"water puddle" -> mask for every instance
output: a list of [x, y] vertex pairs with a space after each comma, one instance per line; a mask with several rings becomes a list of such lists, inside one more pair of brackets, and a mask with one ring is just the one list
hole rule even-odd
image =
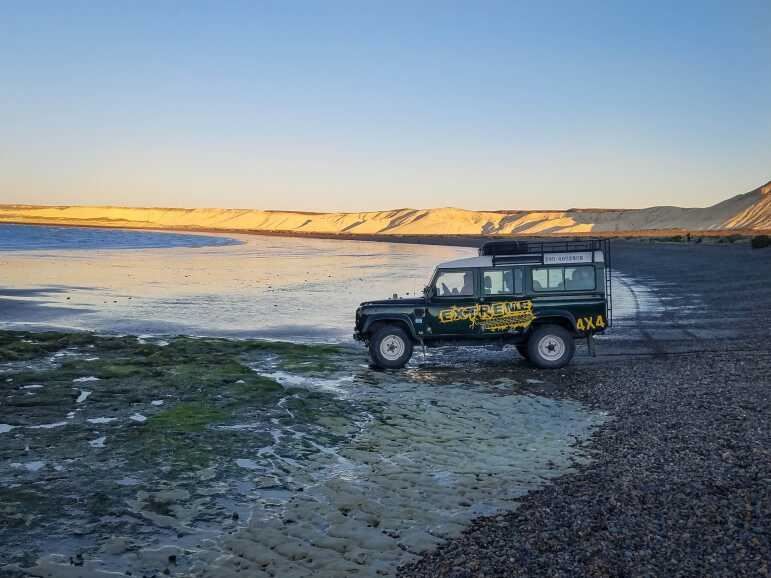
[[[221, 555], [191, 568], [211, 577], [241, 570], [258, 570], [272, 576], [305, 575], [337, 576], [351, 574], [376, 576], [393, 573], [397, 565], [459, 533], [472, 518], [514, 507], [517, 498], [566, 470], [574, 453], [571, 447], [575, 440], [584, 437], [603, 417], [590, 414], [576, 404], [529, 395], [491, 395], [488, 391], [457, 382], [431, 386], [385, 377], [372, 381], [372, 375], [353, 380], [348, 395], [374, 401], [375, 409], [359, 432], [341, 444], [318, 453], [315, 458], [291, 473], [295, 481], [303, 484], [302, 490], [271, 506], [256, 507], [249, 526], [224, 538], [217, 546]], [[258, 457], [248, 465], [255, 470]]]

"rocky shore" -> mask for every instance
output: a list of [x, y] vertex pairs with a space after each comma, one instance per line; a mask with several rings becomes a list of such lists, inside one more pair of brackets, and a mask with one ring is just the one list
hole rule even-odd
[[597, 364], [575, 365], [551, 377], [551, 394], [578, 400], [591, 407], [604, 409], [612, 416], [583, 447], [595, 459], [522, 499], [516, 511], [478, 519], [460, 536], [399, 570], [401, 577], [542, 576], [767, 576], [771, 560], [771, 344], [768, 340], [770, 323], [765, 314], [771, 300], [771, 263], [768, 255], [737, 248], [659, 248], [655, 253], [629, 244], [617, 244], [617, 268], [657, 282], [651, 296], [632, 289], [635, 299], [648, 300], [649, 307], [618, 323], [616, 333], [624, 340], [605, 343]]
[[769, 431], [771, 368], [771, 351], [758, 352], [689, 354], [582, 368], [560, 377], [557, 383], [564, 395], [609, 411], [615, 418], [600, 429], [587, 446], [595, 461], [525, 497], [517, 511], [476, 520], [463, 535], [422, 558], [418, 563], [400, 569], [402, 577], [541, 576], [693, 576], [761, 576], [769, 574], [771, 523], [771, 436]]

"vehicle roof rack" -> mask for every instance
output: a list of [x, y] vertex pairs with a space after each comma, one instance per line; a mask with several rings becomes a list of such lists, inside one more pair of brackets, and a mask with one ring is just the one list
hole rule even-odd
[[[485, 242], [479, 249], [479, 256], [491, 256], [493, 266], [521, 264], [595, 263], [598, 259], [609, 265], [610, 244], [608, 239], [593, 239], [553, 240], [546, 241], [540, 240], [502, 240]], [[556, 253], [563, 255], [551, 258], [547, 255]], [[570, 257], [571, 252], [576, 257]]]
[[574, 252], [603, 251], [607, 248], [608, 240], [594, 238], [590, 239], [557, 240], [547, 241], [517, 240], [508, 240], [486, 241], [479, 249], [479, 255], [499, 257], [507, 256], [536, 255], [554, 252]]

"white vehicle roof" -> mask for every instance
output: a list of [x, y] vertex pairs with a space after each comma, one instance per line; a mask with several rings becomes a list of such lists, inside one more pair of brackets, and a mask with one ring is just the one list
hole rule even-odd
[[472, 257], [453, 260], [441, 263], [436, 267], [440, 269], [462, 268], [477, 267], [493, 267], [493, 261], [491, 256], [478, 256], [476, 257]]
[[[566, 264], [576, 264], [597, 262], [604, 263], [604, 256], [602, 251], [594, 251], [594, 256], [590, 250], [586, 252], [564, 252], [544, 253], [544, 257], [542, 263], [549, 265]], [[490, 268], [494, 267], [492, 256], [478, 256], [453, 260], [441, 263], [435, 268], [439, 269], [472, 268], [479, 267]], [[512, 263], [500, 263], [497, 267], [510, 267]]]

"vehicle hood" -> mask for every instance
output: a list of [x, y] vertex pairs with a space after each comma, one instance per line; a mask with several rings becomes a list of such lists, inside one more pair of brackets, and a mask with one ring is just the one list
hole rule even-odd
[[414, 306], [418, 307], [421, 306], [425, 306], [425, 298], [401, 298], [397, 299], [377, 300], [362, 302], [359, 307], [376, 306], [391, 306], [395, 307]]

